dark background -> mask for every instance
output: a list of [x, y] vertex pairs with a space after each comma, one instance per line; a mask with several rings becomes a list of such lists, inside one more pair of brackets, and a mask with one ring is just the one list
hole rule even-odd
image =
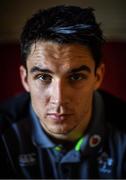
[[110, 1], [104, 0], [80, 0], [76, 1], [68, 0], [67, 1], [63, 0], [55, 0], [51, 1], [47, 0], [43, 2], [40, 0], [24, 0], [20, 1], [16, 0], [1, 0], [0, 3], [0, 101], [2, 101], [22, 91], [23, 91], [20, 81], [19, 73], [20, 55], [19, 39], [22, 28], [27, 18], [31, 17], [31, 15], [38, 9], [48, 7], [53, 5], [62, 4], [69, 4], [78, 5], [82, 7], [88, 6], [92, 7], [96, 10], [95, 12], [97, 20], [102, 23], [101, 27], [107, 40], [106, 44], [103, 48], [103, 60], [106, 64], [106, 68], [105, 77], [101, 88], [122, 99], [126, 101], [126, 0], [108, 0]]

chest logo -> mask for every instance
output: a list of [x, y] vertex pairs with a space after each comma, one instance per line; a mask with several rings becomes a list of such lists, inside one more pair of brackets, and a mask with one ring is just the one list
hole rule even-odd
[[31, 153], [27, 154], [20, 154], [19, 157], [19, 162], [21, 166], [26, 166], [35, 164], [36, 160], [36, 154], [34, 153]]
[[94, 134], [94, 135], [90, 137], [89, 142], [90, 147], [95, 147], [100, 144], [101, 140], [101, 136], [100, 136], [96, 134]]
[[109, 157], [107, 153], [103, 152], [99, 158], [98, 159], [99, 167], [99, 171], [102, 173], [110, 174], [112, 172], [113, 160], [113, 159]]

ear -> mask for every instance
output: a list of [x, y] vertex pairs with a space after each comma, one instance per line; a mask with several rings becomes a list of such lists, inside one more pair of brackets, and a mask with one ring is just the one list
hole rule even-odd
[[105, 69], [105, 65], [103, 63], [99, 65], [96, 70], [95, 74], [96, 78], [95, 85], [95, 90], [96, 90], [100, 87], [104, 77]]
[[20, 76], [22, 84], [24, 88], [27, 92], [29, 92], [29, 88], [28, 79], [28, 75], [27, 71], [25, 67], [21, 65], [19, 69], [20, 71]]

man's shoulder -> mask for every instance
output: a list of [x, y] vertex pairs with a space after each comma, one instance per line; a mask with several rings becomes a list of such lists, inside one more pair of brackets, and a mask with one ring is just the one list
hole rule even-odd
[[5, 101], [1, 103], [0, 104], [0, 131], [4, 129], [9, 126], [13, 123], [17, 121], [22, 117], [26, 116], [26, 115], [28, 111], [29, 104], [30, 98], [29, 94], [25, 92], [21, 93], [13, 97], [12, 97]]
[[17, 114], [15, 113], [22, 113], [24, 109], [29, 102], [30, 97], [28, 93], [24, 92], [22, 93], [21, 93], [13, 97], [12, 97], [5, 101], [1, 103], [0, 104], [0, 114], [7, 113], [5, 114], [10, 114], [14, 116]]
[[110, 93], [103, 90], [99, 90], [99, 92], [102, 96], [102, 98], [103, 98], [105, 103], [108, 105], [113, 105], [116, 109], [118, 106], [118, 109], [121, 105], [122, 106], [126, 108], [126, 101], [123, 100], [118, 97], [115, 96]]
[[105, 115], [106, 121], [107, 121], [113, 126], [122, 130], [122, 129], [126, 131], [126, 102], [115, 96], [114, 96], [111, 94], [104, 91], [99, 91], [100, 95], [101, 94], [104, 104], [105, 111]]

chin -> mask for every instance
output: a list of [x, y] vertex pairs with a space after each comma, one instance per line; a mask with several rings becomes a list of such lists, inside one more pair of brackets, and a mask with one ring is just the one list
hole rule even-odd
[[65, 124], [54, 124], [56, 125], [52, 124], [54, 125], [48, 125], [44, 123], [42, 125], [45, 131], [52, 136], [65, 137], [72, 133], [76, 129], [77, 125], [69, 126]]
[[56, 139], [64, 140], [68, 140], [69, 138], [67, 137], [69, 137], [67, 133], [63, 133], [59, 132], [61, 133], [50, 133], [50, 136], [54, 137]]
[[63, 127], [61, 124], [61, 127], [58, 127], [48, 128], [48, 131], [53, 134], [61, 136], [59, 135], [63, 136], [66, 136], [72, 132], [73, 132], [76, 127], [77, 126], [71, 127]]
[[65, 135], [69, 133], [69, 130], [67, 130], [61, 129], [63, 130], [59, 129], [54, 129], [56, 130], [52, 129], [48, 130], [51, 132], [49, 133], [57, 134], [61, 135], [59, 134], [64, 135]]

